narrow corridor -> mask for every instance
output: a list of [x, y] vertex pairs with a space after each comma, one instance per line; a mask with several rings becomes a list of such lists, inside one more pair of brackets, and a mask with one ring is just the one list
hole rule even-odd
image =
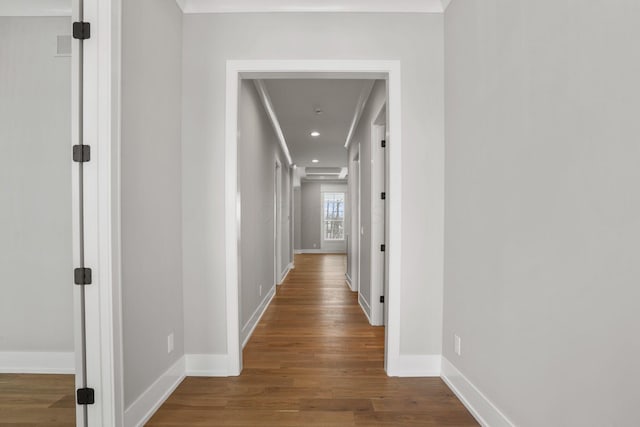
[[388, 378], [384, 371], [384, 328], [370, 326], [357, 301], [357, 293], [352, 293], [345, 283], [346, 256], [340, 255], [296, 255], [295, 265], [268, 308], [244, 350], [244, 368], [241, 376], [229, 378], [187, 378], [154, 416], [148, 426], [190, 426], [195, 425], [218, 426], [373, 426], [377, 425], [400, 426], [476, 426], [476, 422], [440, 378]]

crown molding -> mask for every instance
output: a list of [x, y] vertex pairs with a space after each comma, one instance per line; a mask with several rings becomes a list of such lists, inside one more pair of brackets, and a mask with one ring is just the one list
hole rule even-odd
[[265, 84], [263, 80], [254, 80], [255, 87], [263, 104], [265, 110], [271, 122], [280, 144], [280, 146], [288, 162], [289, 167], [293, 166], [293, 163], [288, 146], [283, 133], [273, 106], [272, 102]]
[[27, 1], [23, 0], [4, 0], [0, 2], [0, 16], [69, 16], [70, 18], [72, 9], [71, 0], [31, 0]]
[[451, 0], [396, 0], [392, 1], [386, 0], [175, 0], [185, 14], [210, 13], [240, 13], [289, 12], [346, 12], [369, 13], [442, 13]]
[[364, 110], [373, 88], [376, 80], [366, 80], [363, 85], [354, 113], [353, 117], [344, 146], [348, 150], [352, 139], [354, 135], [360, 120], [362, 114]]

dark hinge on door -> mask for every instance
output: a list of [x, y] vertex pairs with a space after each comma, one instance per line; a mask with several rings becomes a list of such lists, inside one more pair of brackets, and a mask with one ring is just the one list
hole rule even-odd
[[380, 303], [384, 303], [385, 302], [385, 298], [384, 296], [380, 296]]
[[386, 140], [381, 140], [381, 147], [384, 148], [386, 147]]
[[74, 283], [77, 285], [88, 285], [92, 283], [92, 270], [89, 268], [75, 268], [74, 271]]
[[82, 405], [90, 405], [95, 403], [95, 392], [93, 388], [82, 388], [77, 390], [77, 404]]
[[85, 40], [90, 38], [90, 23], [86, 22], [74, 22], [72, 28], [73, 38], [80, 40]]
[[386, 248], [385, 244], [381, 244], [380, 249], [383, 253], [386, 249]]
[[386, 200], [386, 192], [382, 192], [381, 194], [381, 198], [382, 200]]
[[73, 161], [83, 163], [81, 162], [86, 162], [90, 161], [90, 146], [86, 145], [74, 145], [73, 148]]

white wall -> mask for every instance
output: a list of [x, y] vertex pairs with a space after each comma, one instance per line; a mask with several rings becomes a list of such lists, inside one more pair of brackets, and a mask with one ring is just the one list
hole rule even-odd
[[[149, 386], [184, 355], [182, 267], [181, 130], [181, 98], [182, 14], [174, 0], [142, 0], [123, 3], [122, 22], [122, 141], [121, 161], [122, 197], [122, 284], [125, 407], [130, 406]], [[168, 355], [167, 338], [170, 333], [174, 334], [175, 350]]]
[[[640, 167], [640, 120], [640, 50], [640, 4], [635, 1], [539, 1], [455, 0], [446, 13], [446, 237], [444, 355], [518, 426], [569, 426], [640, 425], [637, 407], [640, 376], [640, 342], [637, 338], [640, 321], [640, 247]], [[462, 357], [453, 354], [453, 333], [462, 337]]]
[[[251, 332], [264, 308], [275, 291], [274, 270], [274, 209], [275, 173], [281, 174], [283, 205], [290, 191], [288, 187], [289, 180], [282, 177], [289, 174], [289, 170], [272, 125], [255, 88], [253, 81], [243, 80], [240, 85], [238, 117], [239, 140], [238, 145], [238, 171], [241, 203], [240, 274], [240, 295], [241, 341], [244, 342]], [[289, 232], [282, 229], [282, 263], [289, 264], [288, 243]], [[276, 158], [282, 167], [276, 172], [275, 167]]]
[[[371, 145], [372, 137], [372, 126], [387, 98], [386, 81], [376, 81], [349, 146], [349, 159], [350, 165], [359, 154], [360, 160], [360, 182], [361, 226], [362, 230], [360, 238], [360, 290], [359, 288], [360, 298], [367, 302], [363, 307], [371, 318], [372, 292], [371, 273], [372, 261], [371, 253], [372, 245], [378, 247], [382, 242], [372, 242], [372, 208], [372, 162], [373, 158]], [[350, 191], [353, 195], [358, 191], [357, 182], [350, 174]], [[353, 203], [351, 211], [357, 213], [357, 205], [358, 201], [355, 196], [349, 203]], [[358, 258], [357, 254], [352, 254], [349, 260], [357, 262]], [[352, 239], [357, 239], [359, 230], [352, 234]], [[351, 249], [358, 250], [357, 244]], [[379, 304], [379, 294], [377, 299], [373, 298]], [[352, 269], [358, 269], [356, 264]]]
[[[71, 57], [56, 57], [57, 35], [70, 35], [70, 17], [9, 18], [0, 16], [0, 285], [2, 289], [0, 300], [0, 361], [3, 352], [58, 352], [69, 353], [67, 369], [73, 369], [73, 283], [71, 199], [71, 152], [70, 147]], [[0, 362], [0, 372], [6, 367]]]
[[443, 16], [427, 14], [317, 14], [197, 14], [184, 16], [184, 107], [183, 111], [184, 267], [187, 342], [188, 353], [226, 353], [225, 286], [224, 210], [221, 196], [224, 192], [224, 136], [226, 59], [399, 59], [402, 63], [403, 192], [405, 196], [403, 207], [403, 281], [401, 285], [401, 353], [406, 354], [439, 354], [441, 350], [442, 284], [442, 261], [437, 255], [442, 250], [443, 150]]

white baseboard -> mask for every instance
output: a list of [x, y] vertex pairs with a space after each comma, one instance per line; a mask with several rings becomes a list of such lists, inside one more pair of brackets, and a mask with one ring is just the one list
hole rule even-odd
[[387, 363], [387, 373], [389, 376], [404, 377], [439, 377], [441, 374], [441, 355], [405, 355], [401, 354], [396, 358], [388, 358]]
[[346, 250], [340, 250], [318, 249], [297, 249], [299, 250], [295, 250], [295, 254], [346, 254]]
[[354, 286], [352, 278], [346, 273], [345, 274], [345, 278], [350, 290], [353, 292], [355, 292], [358, 290], [354, 289]]
[[266, 310], [275, 296], [276, 290], [275, 286], [268, 291], [263, 300], [253, 313], [251, 317], [243, 327], [241, 331], [241, 337], [244, 337], [242, 343], [242, 348], [244, 348], [251, 336], [263, 315]]
[[370, 315], [371, 308], [367, 301], [364, 299], [361, 293], [358, 293], [358, 301], [360, 306], [368, 320], [370, 325], [373, 325]]
[[44, 374], [75, 374], [75, 352], [0, 352], [0, 373]]
[[154, 414], [185, 378], [185, 370], [186, 364], [184, 355], [176, 362], [164, 373], [125, 410], [124, 419], [124, 427], [136, 427], [143, 426]]
[[229, 359], [227, 354], [185, 354], [186, 366], [186, 376], [193, 376], [218, 377], [224, 377], [229, 376], [230, 369], [229, 364]]
[[489, 427], [513, 427], [514, 425], [476, 386], [472, 383], [449, 361], [444, 356], [442, 359], [442, 372], [441, 376], [443, 380], [482, 426]]
[[281, 274], [280, 276], [281, 278], [278, 283], [278, 285], [280, 285], [284, 282], [290, 271], [294, 268], [294, 264], [293, 263], [289, 263], [285, 269]]

